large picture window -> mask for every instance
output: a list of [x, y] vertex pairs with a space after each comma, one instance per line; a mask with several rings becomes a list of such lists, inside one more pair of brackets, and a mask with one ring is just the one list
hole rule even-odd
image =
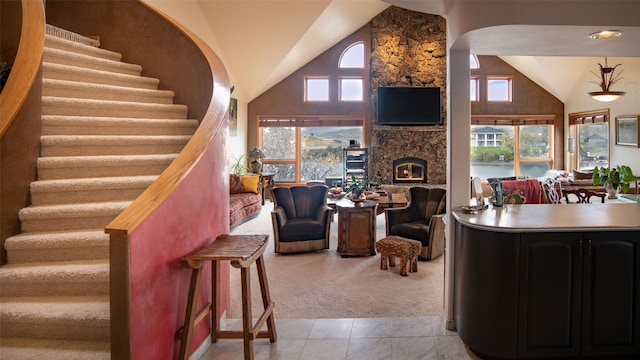
[[472, 117], [471, 136], [471, 176], [483, 178], [514, 176], [518, 176], [534, 178], [543, 176], [546, 171], [553, 168], [554, 162], [553, 151], [554, 127], [555, 115], [542, 115], [525, 118], [506, 116], [476, 115]]
[[574, 167], [580, 170], [585, 170], [592, 169], [596, 166], [601, 167], [609, 167], [609, 109], [593, 111], [580, 113], [573, 113], [569, 114], [570, 135], [574, 138], [574, 149], [567, 149], [575, 154], [575, 160]]
[[274, 180], [278, 182], [293, 183], [300, 183], [312, 180], [323, 180], [327, 177], [342, 177], [342, 165], [343, 147], [349, 147], [349, 140], [356, 140], [362, 143], [364, 122], [362, 117], [338, 116], [328, 116], [320, 117], [301, 116], [284, 118], [263, 117], [259, 118], [259, 146], [265, 150], [267, 157], [262, 160], [264, 172], [275, 172]]

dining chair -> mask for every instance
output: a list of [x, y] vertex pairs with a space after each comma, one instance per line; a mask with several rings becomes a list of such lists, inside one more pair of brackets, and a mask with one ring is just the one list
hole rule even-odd
[[601, 197], [601, 203], [605, 202], [606, 193], [592, 191], [592, 190], [581, 188], [577, 189], [568, 189], [564, 190], [564, 196], [567, 203], [571, 203], [569, 199], [569, 195], [571, 194], [576, 196], [578, 200], [574, 203], [590, 203], [591, 197]]
[[547, 178], [541, 181], [541, 186], [543, 193], [545, 203], [552, 204], [558, 204], [562, 203], [563, 197], [563, 193], [562, 186], [561, 182], [557, 179], [551, 178]]

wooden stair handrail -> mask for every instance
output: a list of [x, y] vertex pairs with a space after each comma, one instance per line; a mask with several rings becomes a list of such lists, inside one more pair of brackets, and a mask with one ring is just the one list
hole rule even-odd
[[22, 0], [22, 21], [20, 39], [19, 45], [16, 56], [10, 75], [0, 96], [0, 137], [3, 136], [13, 121], [26, 99], [35, 81], [41, 65], [44, 47], [45, 29], [44, 10], [42, 1], [26, 0]]
[[185, 27], [148, 4], [139, 2], [160, 16], [191, 40], [200, 50], [206, 59], [211, 69], [213, 87], [212, 96], [207, 110], [198, 128], [190, 140], [178, 156], [165, 170], [156, 181], [151, 184], [140, 196], [105, 228], [105, 232], [112, 235], [129, 235], [167, 198], [188, 174], [211, 143], [223, 129], [225, 116], [228, 114], [229, 96], [230, 98], [229, 80], [223, 64], [210, 47]]

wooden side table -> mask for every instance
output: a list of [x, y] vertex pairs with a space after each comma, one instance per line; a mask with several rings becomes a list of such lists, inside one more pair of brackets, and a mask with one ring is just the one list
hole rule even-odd
[[[188, 359], [193, 327], [196, 323], [205, 318], [208, 311], [212, 311], [212, 323], [211, 340], [215, 342], [220, 338], [228, 339], [235, 338], [244, 338], [244, 359], [254, 359], [253, 342], [255, 338], [269, 338], [271, 342], [276, 342], [277, 336], [273, 312], [274, 304], [270, 297], [263, 258], [263, 254], [268, 240], [268, 235], [225, 235], [220, 236], [212, 243], [200, 250], [181, 259], [181, 265], [193, 269], [186, 311], [184, 329], [182, 335], [179, 359]], [[241, 269], [243, 321], [243, 331], [220, 331], [219, 297], [220, 293], [220, 261], [230, 260], [232, 266]], [[196, 315], [197, 294], [199, 289], [203, 266], [208, 261], [212, 261], [212, 300], [215, 305], [208, 305]], [[251, 304], [250, 267], [254, 262], [257, 266], [257, 271], [261, 289], [264, 311], [254, 325], [252, 317]], [[267, 331], [260, 330], [266, 321]]]
[[349, 256], [367, 256], [376, 255], [375, 248], [376, 226], [376, 218], [378, 203], [374, 201], [368, 200], [361, 203], [354, 203], [347, 199], [341, 199], [335, 203], [338, 214], [338, 243], [337, 252], [344, 257]]
[[276, 172], [261, 172], [262, 180], [262, 205], [266, 204], [265, 203], [265, 199], [267, 195], [270, 195], [270, 189], [274, 187], [275, 183], [274, 179], [275, 173]]

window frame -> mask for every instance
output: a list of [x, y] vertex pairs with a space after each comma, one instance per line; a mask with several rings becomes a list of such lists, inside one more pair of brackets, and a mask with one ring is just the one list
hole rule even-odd
[[[556, 115], [551, 114], [549, 115], [471, 115], [471, 126], [514, 126], [514, 137], [513, 141], [514, 153], [514, 176], [520, 176], [520, 165], [523, 163], [548, 162], [550, 170], [555, 168], [556, 161], [555, 152]], [[520, 153], [520, 126], [531, 126], [533, 125], [544, 125], [551, 126], [549, 133], [549, 157], [522, 157]]]
[[[470, 78], [470, 87], [472, 82], [476, 83], [475, 84], [475, 101], [472, 97], [470, 102], [475, 103], [479, 103], [480, 101], [480, 76], [478, 75], [471, 75]], [[471, 93], [471, 88], [470, 91]]]
[[[341, 54], [338, 60], [338, 69], [353, 69], [364, 70], [366, 67], [366, 56], [364, 50], [365, 46], [365, 42], [361, 40], [350, 44], [344, 50]], [[354, 47], [361, 45], [362, 45], [363, 49], [362, 58], [362, 66], [350, 67], [352, 66], [342, 66], [342, 62], [346, 54], [347, 55]]]
[[[346, 103], [362, 103], [365, 101], [364, 96], [365, 83], [364, 76], [360, 75], [340, 75], [338, 81], [338, 101]], [[361, 98], [358, 100], [347, 100], [343, 99], [342, 94], [342, 81], [346, 79], [349, 80], [360, 80], [361, 84], [361, 94], [360, 92]]]
[[[514, 79], [514, 75], [486, 75], [486, 103], [500, 104], [513, 103], [513, 95]], [[491, 100], [491, 92], [490, 81], [494, 81], [497, 80], [507, 80], [508, 91], [507, 96], [507, 100]]]
[[611, 121], [610, 108], [571, 113], [568, 114], [568, 118], [569, 134], [567, 138], [567, 142], [570, 143], [568, 139], [573, 138], [573, 149], [569, 148], [569, 144], [566, 150], [569, 164], [568, 170], [579, 170], [579, 158], [580, 154], [578, 150], [580, 140], [578, 136], [578, 126], [599, 123], [606, 123], [608, 128], [607, 145], [607, 163], [611, 165]]
[[260, 160], [263, 164], [284, 165], [293, 164], [295, 169], [294, 182], [284, 181], [277, 182], [280, 184], [301, 184], [302, 154], [302, 127], [361, 127], [363, 147], [366, 147], [365, 140], [366, 128], [365, 115], [320, 115], [316, 116], [306, 115], [297, 115], [295, 116], [258, 116], [257, 123], [257, 143], [259, 148], [264, 148], [264, 138], [263, 129], [271, 123], [276, 126], [286, 126], [295, 128], [294, 150], [294, 158], [284, 158], [280, 159], [270, 158], [268, 152], [266, 157]]
[[[331, 103], [331, 75], [305, 75], [303, 79], [304, 84], [303, 85], [304, 90], [303, 93], [303, 103], [315, 103], [317, 104], [322, 103], [326, 104]], [[327, 100], [309, 100], [308, 97], [309, 92], [308, 89], [308, 80], [327, 80]]]

